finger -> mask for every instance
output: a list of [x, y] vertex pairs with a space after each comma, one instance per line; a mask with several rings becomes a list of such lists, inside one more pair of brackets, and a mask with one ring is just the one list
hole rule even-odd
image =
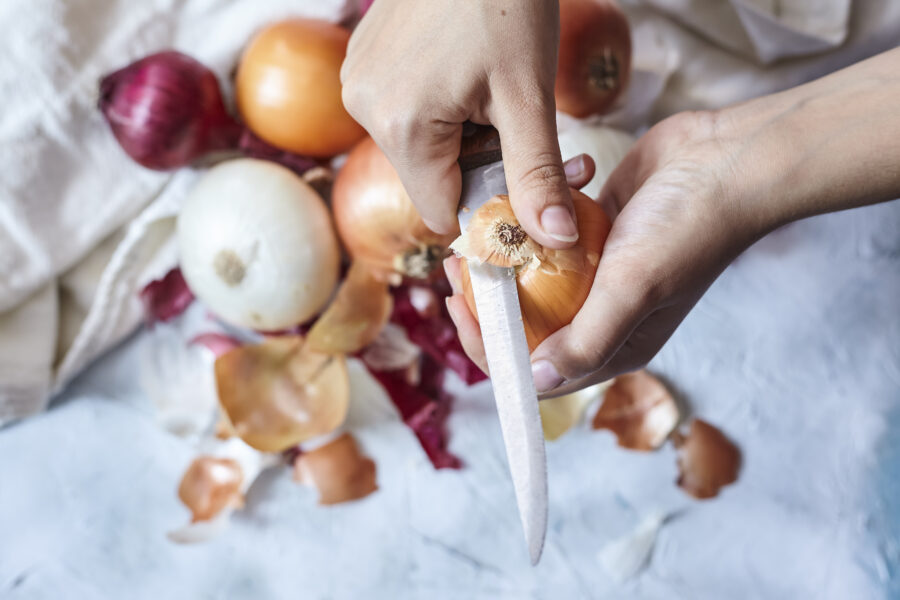
[[648, 294], [642, 291], [642, 283], [621, 275], [619, 270], [603, 269], [603, 259], [589, 296], [570, 324], [560, 329], [541, 343], [532, 354], [536, 387], [539, 392], [547, 392], [560, 386], [566, 381], [576, 381], [601, 368], [612, 358], [650, 311], [652, 304]]
[[462, 286], [461, 263], [459, 258], [453, 255], [452, 255], [444, 259], [443, 264], [445, 274], [450, 284], [454, 294], [461, 294], [463, 290]]
[[571, 196], [558, 145], [552, 96], [548, 101], [497, 101], [498, 109], [490, 116], [500, 135], [510, 200], [515, 215], [527, 233], [541, 245], [555, 249], [569, 248], [579, 238]]
[[568, 186], [576, 189], [580, 189], [589, 183], [594, 176], [596, 169], [596, 163], [589, 155], [582, 153], [564, 162], [563, 166], [567, 181]]
[[487, 363], [479, 324], [469, 309], [462, 295], [454, 295], [446, 299], [446, 303], [450, 316], [457, 328], [459, 338], [465, 352], [483, 372], [488, 373]]
[[382, 148], [397, 171], [407, 193], [428, 227], [437, 233], [448, 234], [457, 231], [458, 223], [456, 215], [461, 192], [461, 173], [457, 162], [463, 125], [443, 122], [423, 123], [398, 123], [393, 132], [373, 133], [373, 137]]

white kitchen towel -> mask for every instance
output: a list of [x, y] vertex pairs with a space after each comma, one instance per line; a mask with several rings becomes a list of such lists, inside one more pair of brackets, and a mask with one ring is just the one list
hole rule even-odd
[[[138, 326], [141, 316], [135, 294], [149, 279], [161, 275], [178, 261], [171, 241], [175, 214], [196, 173], [188, 168], [174, 175], [152, 172], [135, 165], [121, 152], [95, 107], [99, 77], [149, 53], [174, 46], [211, 66], [230, 95], [229, 75], [247, 38], [264, 23], [293, 14], [337, 20], [346, 12], [345, 0], [6, 0], [0, 4], [0, 23], [4, 36], [4, 51], [0, 56], [0, 96], [5, 100], [0, 122], [0, 424], [42, 410], [50, 396], [95, 357]], [[634, 30], [635, 75], [626, 105], [618, 117], [620, 125], [636, 130], [677, 110], [715, 107], [792, 86], [900, 43], [900, 3], [896, 0], [821, 0], [810, 4], [801, 0], [623, 0]]]

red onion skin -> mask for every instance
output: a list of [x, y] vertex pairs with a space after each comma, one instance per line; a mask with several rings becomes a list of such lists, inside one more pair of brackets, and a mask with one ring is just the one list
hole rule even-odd
[[244, 156], [272, 161], [288, 168], [300, 175], [313, 168], [327, 163], [327, 161], [318, 161], [314, 159], [277, 148], [269, 144], [257, 136], [248, 128], [244, 128], [238, 142], [239, 149]]
[[207, 153], [236, 148], [242, 129], [226, 110], [215, 74], [195, 59], [176, 51], [164, 51], [146, 57], [106, 76], [101, 80], [98, 107], [108, 122], [116, 139], [127, 154], [142, 166], [156, 170], [168, 170], [188, 165]]

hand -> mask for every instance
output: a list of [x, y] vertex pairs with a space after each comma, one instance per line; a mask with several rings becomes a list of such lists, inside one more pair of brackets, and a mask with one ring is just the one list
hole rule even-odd
[[[598, 199], [613, 220], [590, 295], [571, 323], [553, 334], [535, 349], [531, 359], [539, 392], [566, 393], [645, 365], [658, 351], [716, 277], [740, 252], [770, 230], [798, 218], [889, 200], [900, 195], [900, 110], [900, 49], [895, 49], [800, 87], [715, 112], [681, 113], [658, 124], [639, 140], [608, 179]], [[485, 370], [484, 352], [478, 325], [459, 294], [447, 300], [466, 352]], [[459, 263], [449, 258], [445, 269], [457, 292], [459, 287]]]
[[[686, 113], [662, 122], [640, 139], [607, 181], [599, 200], [614, 221], [598, 267], [591, 293], [571, 324], [556, 332], [536, 348], [532, 356], [536, 385], [540, 392], [564, 393], [642, 366], [655, 355], [711, 283], [730, 261], [766, 230], [755, 218], [745, 218], [737, 188], [729, 184], [735, 176], [734, 153], [716, 134], [716, 115], [711, 113]], [[480, 330], [461, 295], [454, 295], [447, 303], [467, 353], [485, 370], [486, 366]], [[446, 269], [455, 291], [459, 291], [459, 263], [455, 257], [446, 262]], [[584, 183], [573, 177], [573, 188]]]
[[551, 248], [569, 248], [578, 236], [557, 140], [553, 90], [557, 58], [559, 20], [557, 0], [443, 0], [439, 2], [416, 0], [377, 0], [352, 35], [341, 73], [344, 103], [351, 115], [366, 128], [397, 169], [406, 189], [428, 226], [441, 234], [458, 230], [456, 214], [460, 196], [461, 176], [457, 165], [463, 121], [494, 125], [500, 134], [510, 198], [515, 214], [526, 231], [541, 244]]

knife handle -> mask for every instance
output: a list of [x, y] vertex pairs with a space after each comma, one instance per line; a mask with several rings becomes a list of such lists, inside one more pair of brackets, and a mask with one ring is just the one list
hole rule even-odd
[[491, 125], [479, 125], [468, 121], [463, 124], [463, 131], [458, 162], [463, 173], [464, 172], [502, 160], [499, 132]]

